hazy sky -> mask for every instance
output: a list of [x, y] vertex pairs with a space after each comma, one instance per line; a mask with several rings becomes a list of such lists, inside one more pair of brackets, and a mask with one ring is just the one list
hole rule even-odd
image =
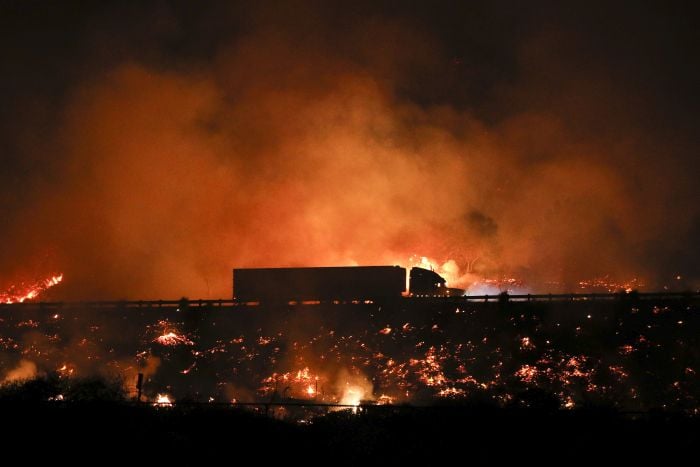
[[680, 274], [692, 283], [700, 277], [698, 159], [700, 17], [694, 2], [390, 2], [263, 2], [137, 2], [17, 1], [0, 1], [0, 216], [0, 286], [62, 270], [66, 276], [61, 294], [69, 298], [229, 297], [232, 267], [363, 264], [404, 264], [412, 254], [442, 262], [452, 259], [468, 277], [514, 275], [531, 282], [550, 280], [572, 283], [581, 278], [606, 275], [624, 280], [638, 275], [655, 284]]

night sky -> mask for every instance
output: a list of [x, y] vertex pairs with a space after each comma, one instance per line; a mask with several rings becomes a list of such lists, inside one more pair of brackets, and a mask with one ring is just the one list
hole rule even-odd
[[0, 288], [59, 272], [66, 274], [59, 298], [230, 297], [231, 267], [408, 264], [410, 256], [424, 256], [450, 272], [455, 286], [483, 278], [515, 276], [539, 292], [549, 283], [570, 290], [582, 279], [607, 276], [620, 281], [641, 277], [651, 290], [667, 285], [696, 288], [700, 281], [700, 219], [698, 177], [700, 105], [700, 22], [696, 2], [325, 2], [236, 2], [20, 1], [0, 1], [0, 217]]

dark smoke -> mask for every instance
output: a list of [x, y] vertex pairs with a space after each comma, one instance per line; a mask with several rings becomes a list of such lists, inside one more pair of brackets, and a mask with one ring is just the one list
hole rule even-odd
[[0, 280], [5, 283], [50, 270], [66, 272], [61, 298], [229, 297], [232, 266], [269, 266], [403, 263], [412, 255], [457, 261], [461, 270], [482, 274], [527, 274], [526, 281], [554, 280], [569, 285], [581, 278], [607, 274], [622, 279], [638, 276], [660, 286], [679, 274], [688, 285], [698, 278], [698, 107], [697, 16], [686, 5], [558, 5], [481, 4], [360, 2], [334, 7], [325, 2], [273, 2], [257, 8], [233, 3], [142, 2], [8, 2], [2, 4], [0, 151], [4, 168], [0, 177], [0, 214], [5, 221], [0, 236]]

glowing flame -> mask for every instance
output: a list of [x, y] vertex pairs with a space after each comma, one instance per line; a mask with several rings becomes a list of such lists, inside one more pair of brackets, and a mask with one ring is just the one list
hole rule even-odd
[[345, 389], [341, 398], [340, 404], [342, 405], [353, 406], [353, 412], [357, 412], [356, 411], [365, 395], [365, 390], [361, 387], [352, 385], [348, 385]]
[[296, 371], [288, 372], [280, 374], [274, 373], [268, 377], [262, 380], [262, 385], [259, 389], [260, 393], [269, 395], [275, 391], [278, 383], [285, 384], [284, 396], [314, 398], [318, 396], [318, 387], [321, 377], [313, 373], [308, 367]]
[[496, 295], [502, 292], [507, 291], [511, 293], [531, 293], [522, 280], [514, 277], [503, 276], [496, 278], [488, 278], [474, 272], [473, 267], [478, 258], [474, 258], [466, 264], [466, 268], [460, 266], [456, 260], [452, 259], [447, 259], [443, 262], [426, 256], [414, 255], [408, 259], [408, 267], [418, 267], [434, 271], [446, 280], [446, 286], [466, 289], [469, 295]]
[[516, 371], [515, 376], [519, 377], [523, 382], [528, 383], [535, 383], [538, 376], [538, 370], [535, 366], [524, 364]]
[[466, 392], [464, 389], [453, 387], [449, 387], [439, 391], [437, 394], [440, 397], [450, 398], [454, 398], [462, 396], [466, 394]]
[[166, 346], [189, 345], [193, 345], [195, 344], [184, 335], [179, 335], [171, 331], [156, 338], [154, 341], [162, 345]]
[[567, 396], [564, 402], [564, 408], [570, 410], [574, 408], [575, 408], [575, 403], [571, 396]]
[[606, 276], [583, 280], [579, 281], [579, 288], [588, 291], [603, 291], [612, 293], [622, 291], [629, 293], [645, 286], [644, 282], [636, 277], [626, 281], [618, 282], [610, 278], [607, 274]]
[[394, 403], [395, 398], [384, 394], [382, 394], [377, 400], [377, 405], [390, 405]]
[[[650, 324], [643, 328], [645, 334], [623, 332], [610, 349], [615, 355], [614, 364], [596, 354], [574, 354], [555, 345], [557, 333], [551, 337], [532, 327], [524, 315], [515, 315], [507, 320], [524, 329], [508, 339], [506, 347], [491, 331], [474, 328], [464, 337], [454, 331], [448, 319], [467, 324], [480, 308], [467, 303], [456, 310], [453, 304], [436, 305], [439, 321], [377, 322], [373, 316], [365, 331], [357, 335], [323, 326], [297, 341], [284, 330], [265, 336], [262, 329], [215, 340], [199, 339], [197, 330], [180, 334], [181, 323], [160, 320], [146, 326], [146, 348], [136, 353], [136, 360], [128, 356], [112, 361], [99, 346], [103, 336], [103, 323], [86, 326], [88, 333], [80, 338], [70, 352], [58, 352], [56, 344], [66, 340], [59, 332], [70, 319], [69, 312], [39, 314], [37, 319], [0, 319], [0, 351], [12, 352], [22, 358], [15, 366], [4, 367], [0, 382], [22, 381], [52, 370], [62, 378], [84, 371], [78, 363], [85, 354], [90, 361], [102, 361], [133, 381], [137, 372], [154, 375], [163, 357], [166, 372], [201, 377], [207, 373], [192, 370], [217, 364], [217, 386], [226, 389], [216, 400], [265, 401], [287, 401], [294, 404], [296, 400], [343, 405], [328, 410], [360, 411], [359, 407], [370, 402], [378, 405], [409, 402], [415, 397], [419, 403], [434, 399], [460, 400], [480, 393], [505, 406], [518, 396], [511, 388], [541, 389], [557, 398], [562, 409], [576, 409], [592, 393], [602, 397], [624, 397], [621, 408], [645, 409], [644, 386], [634, 387], [642, 370], [636, 362], [651, 349], [661, 348], [662, 335], [655, 336]], [[685, 335], [676, 336], [676, 332], [690, 327], [690, 317], [675, 315], [676, 307], [687, 311], [683, 302], [664, 304], [631, 302], [630, 314], [645, 315], [647, 310], [654, 320], [664, 319], [672, 328], [669, 335], [680, 348], [684, 348]], [[665, 384], [674, 400], [686, 404], [698, 404], [691, 382], [700, 371], [692, 361], [684, 362]], [[569, 333], [579, 335], [588, 323], [602, 321], [603, 311], [583, 311], [576, 320], [560, 325]], [[164, 385], [170, 375], [157, 383], [173, 395], [149, 393], [148, 403], [157, 407], [174, 405], [180, 389]], [[221, 376], [231, 363], [239, 379], [243, 369], [254, 368], [253, 379], [232, 385]], [[21, 338], [45, 333], [48, 346], [37, 346], [32, 339]], [[49, 350], [57, 353], [56, 358], [46, 357]], [[334, 365], [341, 365], [341, 371], [331, 372]], [[150, 351], [161, 352], [161, 357], [152, 356]], [[700, 409], [688, 406], [696, 415]], [[246, 383], [259, 383], [257, 389]], [[179, 360], [186, 353], [192, 357]], [[71, 359], [75, 351], [79, 360]]]
[[461, 278], [458, 264], [453, 260], [449, 259], [442, 264], [438, 261], [424, 256], [414, 255], [409, 258], [409, 263], [408, 267], [417, 267], [430, 270], [435, 272], [446, 279], [447, 284], [455, 285], [461, 282]]
[[520, 349], [523, 350], [532, 350], [536, 348], [529, 337], [523, 337], [520, 342]]
[[63, 273], [39, 281], [28, 284], [20, 284], [11, 286], [6, 292], [0, 294], [0, 303], [10, 304], [15, 303], [22, 303], [28, 300], [32, 300], [50, 288], [62, 282], [63, 278]]
[[156, 400], [153, 405], [156, 406], [172, 406], [173, 402], [173, 401], [169, 395], [165, 394], [160, 394], [160, 393], [156, 395]]
[[62, 377], [69, 377], [73, 375], [76, 369], [72, 367], [67, 364], [63, 364], [63, 365], [55, 371]]

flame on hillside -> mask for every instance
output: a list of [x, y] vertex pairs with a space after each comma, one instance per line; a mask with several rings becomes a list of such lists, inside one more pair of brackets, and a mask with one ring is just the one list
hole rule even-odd
[[53, 275], [45, 279], [29, 283], [23, 282], [10, 286], [6, 291], [0, 294], [0, 303], [9, 304], [18, 303], [22, 303], [26, 301], [32, 300], [38, 297], [48, 289], [57, 285], [63, 281], [63, 273]]

